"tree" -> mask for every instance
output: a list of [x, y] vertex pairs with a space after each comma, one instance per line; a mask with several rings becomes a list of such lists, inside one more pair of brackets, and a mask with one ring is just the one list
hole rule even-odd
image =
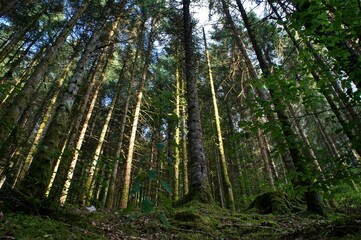
[[211, 198], [209, 191], [207, 163], [205, 157], [204, 149], [202, 139], [202, 131], [197, 91], [196, 80], [193, 73], [194, 69], [193, 60], [192, 21], [190, 13], [190, 0], [183, 0], [183, 13], [184, 35], [185, 66], [185, 76], [187, 89], [188, 111], [188, 122], [189, 160], [188, 159], [189, 167], [189, 194], [184, 198], [197, 199], [203, 202], [209, 202]]

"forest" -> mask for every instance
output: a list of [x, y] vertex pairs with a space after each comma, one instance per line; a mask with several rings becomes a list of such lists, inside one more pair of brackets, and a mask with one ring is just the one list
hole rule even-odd
[[[361, 131], [361, 81], [361, 0], [83, 0], [0, 0], [0, 239], [361, 239]], [[199, 19], [200, 14], [207, 17], [206, 24]]]

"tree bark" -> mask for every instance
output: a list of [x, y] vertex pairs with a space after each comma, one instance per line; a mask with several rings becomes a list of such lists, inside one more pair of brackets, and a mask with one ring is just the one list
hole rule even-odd
[[[131, 133], [129, 141], [128, 153], [125, 165], [125, 172], [123, 184], [122, 194], [120, 206], [123, 209], [127, 207], [129, 198], [130, 182], [131, 178], [132, 164], [134, 149], [136, 135], [138, 126], [138, 122], [140, 114], [140, 111], [144, 89], [147, 78], [149, 65], [151, 60], [150, 57], [153, 46], [153, 40], [154, 42], [157, 20], [157, 18], [152, 18], [152, 24], [151, 31], [149, 35], [148, 46], [147, 50], [145, 54], [145, 61], [142, 72], [141, 81], [138, 92], [136, 104], [132, 126]], [[146, 19], [143, 20], [146, 21]]]
[[213, 76], [211, 67], [209, 51], [208, 50], [205, 32], [203, 27], [203, 34], [207, 67], [208, 65], [208, 72], [213, 103], [214, 115], [216, 126], [219, 153], [220, 155], [220, 161], [222, 169], [222, 178], [224, 186], [226, 193], [225, 193], [227, 200], [227, 207], [232, 210], [235, 210], [235, 205], [234, 201], [233, 188], [231, 182], [229, 178], [227, 163], [224, 148], [222, 132], [221, 128], [220, 117], [217, 104], [216, 93], [214, 85]]
[[209, 188], [208, 178], [207, 161], [206, 162], [202, 136], [202, 131], [197, 91], [196, 80], [194, 76], [193, 53], [194, 52], [192, 37], [192, 19], [190, 13], [190, 0], [183, 0], [184, 45], [185, 55], [185, 76], [187, 88], [188, 112], [188, 126], [189, 130], [188, 134], [189, 146], [189, 167], [190, 181], [189, 192], [187, 196], [185, 196], [185, 200], [197, 199], [203, 202], [209, 202], [211, 199]]

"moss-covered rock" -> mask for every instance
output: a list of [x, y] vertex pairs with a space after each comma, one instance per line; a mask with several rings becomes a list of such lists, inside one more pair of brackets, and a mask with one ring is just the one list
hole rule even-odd
[[286, 193], [275, 191], [277, 192], [267, 192], [260, 195], [256, 197], [254, 201], [249, 205], [248, 210], [251, 210], [261, 214], [286, 214], [299, 211], [302, 210], [302, 206], [296, 201], [292, 200]]

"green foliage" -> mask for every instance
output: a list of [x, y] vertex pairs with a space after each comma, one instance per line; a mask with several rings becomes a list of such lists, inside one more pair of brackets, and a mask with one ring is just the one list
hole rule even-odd
[[168, 193], [172, 193], [172, 192], [171, 188], [169, 184], [163, 180], [161, 180], [161, 183], [163, 187]]
[[152, 211], [154, 207], [154, 203], [148, 198], [147, 198], [143, 200], [140, 205], [141, 206], [141, 210], [143, 214], [148, 214]]

